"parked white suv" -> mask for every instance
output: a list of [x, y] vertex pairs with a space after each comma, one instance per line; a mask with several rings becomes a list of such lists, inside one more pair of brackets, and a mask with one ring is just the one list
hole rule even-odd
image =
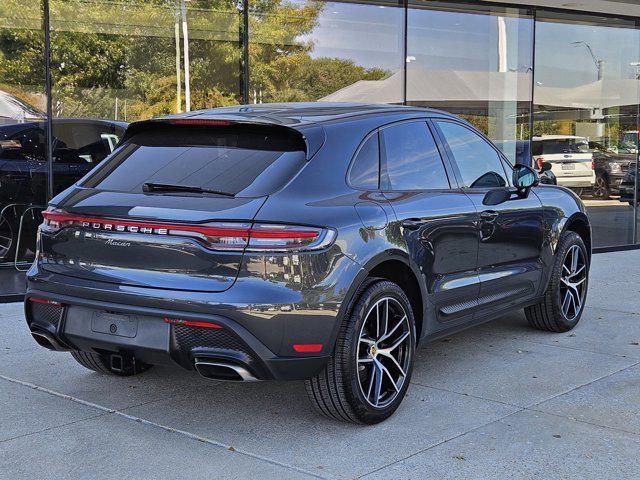
[[588, 140], [583, 137], [564, 135], [545, 135], [538, 137], [533, 137], [532, 148], [533, 163], [540, 168], [543, 162], [549, 162], [552, 166], [552, 171], [556, 176], [558, 185], [576, 189], [589, 189], [593, 188], [596, 178], [593, 161], [593, 155], [589, 148]]

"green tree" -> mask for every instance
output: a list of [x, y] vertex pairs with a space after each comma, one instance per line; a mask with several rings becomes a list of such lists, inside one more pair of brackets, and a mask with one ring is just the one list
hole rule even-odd
[[[135, 120], [175, 112], [177, 81], [184, 85], [184, 65], [181, 65], [181, 79], [176, 77], [176, 55], [175, 24], [180, 5], [179, 0], [122, 0], [118, 2], [99, 0], [50, 0], [51, 30], [51, 59], [54, 113], [59, 116], [115, 117], [117, 103], [119, 119]], [[348, 58], [313, 58], [313, 44], [309, 36], [318, 25], [318, 17], [325, 4], [319, 1], [259, 0], [250, 2], [250, 99], [243, 99], [240, 79], [242, 74], [241, 11], [239, 2], [230, 0], [193, 0], [188, 3], [191, 109], [206, 108], [255, 101], [301, 101], [316, 100], [362, 79], [375, 80], [384, 78], [390, 73], [380, 69], [366, 69]], [[0, 10], [0, 84], [4, 90], [11, 90], [26, 101], [33, 100], [32, 92], [43, 90], [44, 76], [43, 62], [44, 36], [41, 30], [41, 12], [33, 12], [25, 19], [20, 0], [3, 0]]]

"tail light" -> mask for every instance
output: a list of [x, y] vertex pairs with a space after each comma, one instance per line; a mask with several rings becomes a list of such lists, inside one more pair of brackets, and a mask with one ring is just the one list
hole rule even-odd
[[591, 169], [595, 171], [595, 162], [592, 158], [591, 165]]
[[30, 302], [42, 304], [46, 305], [50, 305], [58, 307], [60, 307], [63, 305], [59, 302], [47, 299], [36, 297], [30, 297], [29, 300]]
[[538, 168], [539, 169], [541, 170], [542, 169], [542, 165], [544, 161], [544, 158], [542, 157], [537, 157], [535, 160], [536, 163]]
[[317, 250], [325, 248], [332, 243], [336, 235], [335, 231], [324, 228], [278, 224], [253, 224], [249, 222], [215, 222], [203, 224], [191, 224], [138, 221], [93, 217], [72, 214], [53, 209], [49, 209], [43, 212], [44, 222], [41, 229], [47, 233], [55, 233], [70, 226], [108, 233], [122, 233], [145, 234], [193, 238], [208, 249], [219, 251], [295, 251]]

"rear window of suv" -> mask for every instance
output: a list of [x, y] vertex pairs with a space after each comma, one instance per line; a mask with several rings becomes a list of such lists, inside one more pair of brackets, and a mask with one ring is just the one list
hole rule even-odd
[[551, 140], [534, 141], [534, 155], [580, 153], [589, 153], [589, 145], [586, 139], [549, 139]]
[[108, 160], [83, 182], [82, 186], [102, 190], [136, 193], [142, 193], [144, 183], [176, 185], [228, 192], [234, 195], [251, 197], [267, 195], [276, 191], [289, 181], [300, 169], [306, 161], [304, 141], [299, 134], [276, 128], [269, 128], [238, 126], [211, 127], [193, 126], [160, 126], [133, 135], [120, 146]]

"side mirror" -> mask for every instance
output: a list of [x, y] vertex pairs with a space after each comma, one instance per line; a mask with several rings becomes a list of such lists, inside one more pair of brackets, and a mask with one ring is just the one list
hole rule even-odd
[[540, 173], [543, 173], [551, 170], [552, 168], [552, 164], [549, 162], [542, 162]]
[[513, 171], [513, 184], [519, 193], [527, 193], [530, 188], [538, 185], [540, 181], [538, 173], [535, 170], [528, 166], [520, 164], [515, 164]]

